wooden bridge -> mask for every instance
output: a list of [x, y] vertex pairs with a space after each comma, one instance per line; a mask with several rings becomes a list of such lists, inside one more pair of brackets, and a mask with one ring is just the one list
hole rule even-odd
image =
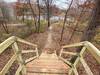
[[[12, 47], [13, 51], [14, 49], [14, 53], [13, 55], [6, 64], [0, 72], [0, 75], [6, 75], [9, 71], [10, 67], [12, 66], [13, 62], [17, 60], [19, 65], [18, 69], [16, 71], [15, 75], [74, 75], [72, 74], [76, 75], [80, 75], [79, 74], [77, 70], [78, 65], [79, 67], [79, 62], [81, 62], [87, 74], [88, 75], [93, 75], [93, 74], [89, 67], [85, 61], [83, 57], [85, 52], [88, 51], [91, 53], [91, 54], [100, 65], [100, 50], [97, 49], [94, 45], [87, 41], [74, 44], [70, 45], [62, 46], [62, 48], [59, 56], [56, 55], [56, 53], [49, 54], [45, 52], [43, 52], [40, 56], [38, 50], [38, 46], [36, 45], [19, 38], [14, 36], [13, 36], [9, 38], [2, 43], [0, 45], [0, 54], [2, 54], [8, 47]], [[35, 50], [20, 50], [19, 45], [18, 47], [18, 43], [21, 43], [26, 44], [30, 46], [34, 47]], [[72, 48], [70, 47], [79, 47], [83, 49], [81, 51], [77, 53], [65, 51], [64, 49], [68, 48]], [[23, 54], [28, 54], [26, 53], [31, 53], [35, 54], [35, 56], [30, 58], [26, 60], [23, 60], [22, 55]], [[71, 62], [66, 59], [63, 58], [63, 54], [69, 55], [73, 55], [74, 56], [73, 59], [74, 57], [74, 62]]]

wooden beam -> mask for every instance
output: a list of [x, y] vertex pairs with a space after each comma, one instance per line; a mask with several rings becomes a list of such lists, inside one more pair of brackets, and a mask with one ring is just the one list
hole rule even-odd
[[13, 36], [9, 38], [2, 43], [0, 45], [0, 54], [13, 43], [17, 40], [16, 39], [15, 36]]
[[71, 68], [68, 73], [68, 75], [73, 75], [73, 71], [72, 68]]
[[32, 47], [37, 47], [37, 45], [26, 41], [17, 37], [16, 37], [18, 42], [19, 42], [29, 45], [34, 46]]
[[36, 50], [22, 50], [22, 53], [31, 53], [35, 52], [36, 54]]
[[36, 49], [35, 47], [37, 57], [39, 57], [39, 54], [37, 46]]
[[16, 75], [20, 75], [20, 71], [21, 72], [23, 67], [20, 65], [17, 70], [15, 74]]
[[20, 66], [21, 65], [23, 67], [21, 73], [24, 75], [26, 74], [26, 70], [24, 60], [22, 59], [22, 55], [21, 51], [18, 46], [16, 42], [12, 45], [12, 47], [15, 51], [15, 53], [16, 53], [18, 58], [17, 59], [17, 60]]
[[100, 65], [100, 50], [95, 47], [94, 45], [87, 41], [85, 42], [85, 46], [92, 55], [97, 61]]
[[78, 56], [75, 61], [73, 65], [76, 66], [79, 64], [80, 55], [81, 56], [83, 56], [84, 51], [85, 53], [86, 47], [83, 47], [80, 53], [76, 55]]
[[1, 71], [0, 74], [1, 75], [5, 75], [8, 71], [9, 69], [12, 65], [15, 60], [16, 60], [17, 56], [18, 55], [13, 55], [11, 58]]
[[60, 57], [62, 56], [63, 49], [63, 47], [60, 52], [59, 58]]
[[79, 75], [77, 70], [75, 66], [73, 69], [72, 67], [73, 72], [75, 75]]
[[70, 55], [77, 55], [78, 53], [71, 52], [67, 52], [63, 51], [62, 53]]
[[62, 48], [64, 48], [75, 47], [83, 46], [84, 44], [84, 42], [79, 42], [81, 43], [77, 43], [69, 45], [62, 46]]
[[35, 56], [30, 58], [26, 60], [25, 59], [25, 63], [27, 63], [37, 58], [37, 56]]
[[72, 65], [70, 62], [61, 57], [59, 57], [61, 60], [71, 67]]
[[86, 49], [85, 45], [80, 52], [79, 55], [82, 56], [83, 56], [86, 50]]
[[93, 74], [89, 67], [85, 61], [82, 57], [80, 57], [80, 61], [82, 64], [85, 70], [88, 75], [93, 75]]

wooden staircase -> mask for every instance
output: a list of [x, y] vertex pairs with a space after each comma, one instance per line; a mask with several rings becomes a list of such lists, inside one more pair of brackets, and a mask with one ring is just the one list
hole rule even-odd
[[27, 75], [67, 75], [68, 73], [69, 66], [64, 63], [64, 62], [59, 59], [58, 58], [56, 54], [57, 53], [50, 54], [44, 53], [43, 52], [39, 58], [32, 61], [26, 64], [27, 71]]
[[[0, 75], [6, 75], [9, 71], [9, 70], [14, 62], [15, 61], [17, 60], [19, 65], [19, 66], [14, 75], [79, 75], [78, 70], [77, 72], [77, 68], [79, 65], [80, 62], [83, 66], [84, 70], [85, 70], [87, 75], [94, 75], [90, 68], [87, 64], [84, 58], [82, 57], [84, 57], [84, 53], [87, 51], [89, 51], [91, 55], [95, 58], [95, 59], [100, 65], [100, 50], [96, 48], [93, 44], [87, 41], [82, 42], [69, 45], [63, 46], [62, 47], [61, 51], [59, 56], [56, 55], [56, 53], [49, 54], [44, 52], [39, 56], [38, 49], [37, 45], [31, 43], [17, 37], [13, 36], [9, 38], [2, 43], [0, 45], [0, 55], [2, 55], [2, 54], [8, 47], [12, 47], [13, 51], [14, 49], [14, 54], [12, 56], [2, 69], [0, 72]], [[21, 43], [34, 47], [35, 50], [20, 50], [18, 43]], [[64, 51], [64, 49], [69, 48], [71, 47], [78, 47], [83, 48], [80, 51], [80, 52], [73, 53], [73, 52]], [[62, 55], [64, 54], [68, 55], [72, 55], [75, 56], [74, 62], [71, 62], [66, 59], [64, 59]], [[26, 53], [31, 53], [35, 54], [35, 56], [25, 60], [23, 60], [22, 55], [23, 53], [28, 54]]]

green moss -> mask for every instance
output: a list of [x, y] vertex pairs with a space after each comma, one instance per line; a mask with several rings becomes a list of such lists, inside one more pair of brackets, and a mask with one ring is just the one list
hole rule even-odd
[[41, 20], [40, 23], [40, 33], [45, 31], [46, 29], [47, 21], [43, 20]]

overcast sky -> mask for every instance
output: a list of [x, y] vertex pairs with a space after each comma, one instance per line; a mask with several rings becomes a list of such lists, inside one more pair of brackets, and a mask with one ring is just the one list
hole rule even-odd
[[18, 0], [5, 0], [3, 1], [10, 2], [16, 2]]
[[[54, 0], [56, 5], [61, 8], [64, 9], [66, 9], [68, 6], [69, 5], [65, 3], [68, 2], [70, 3], [71, 0]], [[18, 0], [5, 0], [3, 1], [10, 2], [16, 2]]]

